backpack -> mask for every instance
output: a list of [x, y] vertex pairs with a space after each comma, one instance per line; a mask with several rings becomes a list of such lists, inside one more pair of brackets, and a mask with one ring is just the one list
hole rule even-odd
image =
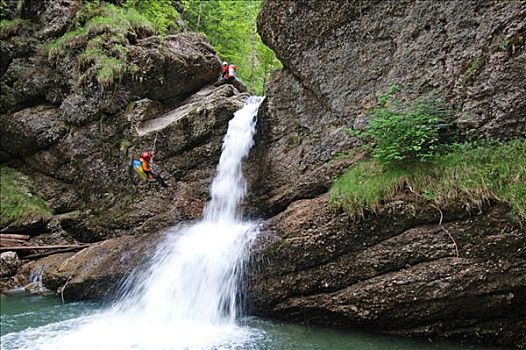
[[142, 165], [140, 160], [134, 159], [131, 162], [130, 166], [140, 179], [145, 180], [149, 179], [142, 169]]

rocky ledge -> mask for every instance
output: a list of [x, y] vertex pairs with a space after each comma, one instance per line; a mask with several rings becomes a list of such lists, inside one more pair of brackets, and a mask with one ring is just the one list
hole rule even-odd
[[522, 228], [509, 225], [505, 219], [508, 208], [496, 205], [483, 208], [476, 216], [468, 215], [460, 205], [443, 209], [442, 216], [435, 208], [415, 207], [406, 199], [389, 203], [376, 215], [370, 215], [361, 220], [350, 219], [346, 214], [336, 212], [328, 206], [326, 195], [315, 199], [296, 201], [284, 211], [270, 220], [266, 233], [262, 236], [249, 284], [249, 293], [254, 313], [269, 317], [290, 321], [348, 328], [363, 328], [396, 335], [433, 337], [505, 345], [525, 346], [526, 322], [526, 253], [525, 248], [526, 237]]

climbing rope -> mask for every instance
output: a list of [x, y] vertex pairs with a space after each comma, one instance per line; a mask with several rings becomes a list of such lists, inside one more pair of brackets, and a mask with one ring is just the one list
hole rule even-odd
[[152, 154], [155, 154], [155, 151], [158, 134], [158, 131], [156, 131], [154, 140], [152, 148]]

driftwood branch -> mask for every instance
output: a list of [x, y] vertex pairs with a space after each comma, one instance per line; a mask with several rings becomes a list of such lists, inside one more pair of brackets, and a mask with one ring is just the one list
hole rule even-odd
[[30, 237], [29, 235], [15, 234], [0, 234], [0, 247], [9, 246], [19, 246], [24, 244], [28, 241]]
[[[84, 252], [78, 254], [82, 254], [82, 256], [80, 256], [78, 261], [74, 268], [69, 275], [65, 283], [62, 287], [60, 292], [61, 294], [61, 298], [63, 305], [64, 303], [64, 291], [71, 278], [76, 270], [83, 259], [87, 251], [86, 249]], [[69, 258], [68, 261], [69, 263]]]
[[26, 243], [28, 241], [23, 240], [11, 239], [1, 239], [0, 242], [0, 247], [19, 246], [20, 246]]
[[31, 237], [29, 235], [17, 234], [12, 234], [0, 233], [0, 241], [2, 241], [5, 239], [25, 240], [27, 240]]
[[457, 244], [455, 240], [448, 230], [442, 225], [443, 218], [443, 214], [441, 210], [441, 209], [436, 206], [433, 205], [433, 207], [439, 211], [440, 215], [439, 225], [442, 230], [448, 235], [452, 242], [453, 242], [457, 258], [458, 257], [461, 257], [460, 256]]

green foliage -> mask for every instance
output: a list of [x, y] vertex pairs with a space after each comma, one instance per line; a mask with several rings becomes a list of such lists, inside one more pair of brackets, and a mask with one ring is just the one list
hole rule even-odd
[[2, 166], [0, 170], [1, 189], [0, 194], [0, 227], [11, 225], [21, 224], [28, 221], [38, 220], [49, 216], [50, 212], [42, 199], [32, 195], [29, 190], [23, 175], [16, 171], [10, 168]]
[[252, 92], [256, 94], [262, 94], [265, 81], [273, 70], [281, 68], [281, 64], [270, 49], [263, 44], [256, 30], [256, 18], [262, 4], [262, 0], [244, 0], [240, 1], [234, 0], [183, 0], [184, 9], [183, 18], [188, 24], [191, 30], [204, 33], [222, 59], [237, 66], [238, 75]]
[[168, 31], [173, 32], [178, 32], [180, 28], [176, 25], [180, 20], [180, 16], [177, 10], [174, 8], [172, 0], [127, 0], [124, 5], [128, 10], [133, 10], [130, 14], [136, 13], [138, 21], [142, 21], [145, 17], [151, 24], [156, 33], [163, 34]]
[[114, 57], [101, 56], [98, 61], [100, 67], [97, 72], [96, 77], [98, 82], [103, 86], [107, 87], [111, 86], [116, 79], [120, 79], [124, 74], [127, 70], [127, 63], [124, 61]]
[[9, 18], [11, 14], [11, 8], [8, 3], [7, 0], [0, 0], [0, 18], [2, 18], [2, 22], [4, 18]]
[[407, 169], [391, 168], [386, 172], [381, 164], [375, 160], [360, 162], [346, 171], [343, 175], [334, 182], [329, 191], [331, 204], [341, 207], [353, 217], [359, 216], [363, 216], [365, 211], [375, 211], [379, 206], [382, 200], [390, 198], [394, 195], [400, 186], [399, 179], [409, 174]]
[[[75, 26], [61, 37], [43, 47], [44, 52], [49, 59], [58, 61], [67, 54], [79, 56], [79, 67], [82, 71], [80, 84], [94, 77], [101, 84], [107, 87], [123, 77], [127, 73], [132, 72], [137, 68], [128, 64], [126, 48], [130, 38], [141, 38], [156, 34], [162, 35], [179, 31], [180, 15], [171, 0], [126, 0], [117, 2], [123, 5], [119, 6], [102, 1], [85, 1], [81, 3], [81, 8], [77, 13]], [[255, 22], [262, 0], [246, 0], [242, 1], [226, 0], [182, 0], [185, 11], [185, 18], [191, 29], [205, 34], [222, 58], [236, 65], [239, 76], [254, 93], [262, 94], [264, 82], [272, 70], [280, 65], [272, 51], [263, 44], [256, 32]]]
[[347, 170], [332, 186], [329, 192], [332, 204], [343, 208], [352, 216], [363, 216], [364, 212], [377, 210], [383, 201], [392, 199], [403, 190], [408, 190], [411, 195], [415, 195], [418, 199], [439, 206], [456, 201], [462, 202], [468, 207], [479, 206], [490, 200], [499, 200], [508, 204], [511, 208], [515, 219], [521, 222], [526, 222], [526, 139], [519, 139], [506, 142], [481, 142], [452, 145], [449, 153], [435, 156], [431, 163], [414, 163], [404, 166], [386, 166], [374, 159], [361, 162]]
[[506, 51], [509, 47], [509, 41], [505, 39], [503, 39], [499, 42], [498, 47], [500, 51]]
[[22, 9], [25, 0], [0, 0], [0, 19], [11, 19], [19, 15]]
[[422, 100], [408, 105], [398, 101], [391, 102], [391, 97], [399, 91], [398, 85], [392, 85], [385, 94], [378, 96], [378, 107], [371, 111], [372, 118], [365, 131], [356, 135], [372, 142], [372, 156], [385, 164], [405, 162], [426, 161], [430, 159], [441, 150], [440, 145], [440, 134], [446, 124], [446, 118], [449, 112], [436, 100]]
[[43, 46], [43, 50], [46, 55], [49, 59], [53, 59], [58, 58], [65, 55], [67, 49], [70, 49], [79, 43], [82, 48], [87, 42], [87, 31], [85, 27], [81, 27], [67, 32], [62, 36], [52, 42], [47, 44]]
[[29, 25], [29, 21], [19, 18], [15, 18], [13, 19], [4, 19], [0, 20], [0, 38], [6, 38], [17, 34], [23, 29], [28, 27]]

